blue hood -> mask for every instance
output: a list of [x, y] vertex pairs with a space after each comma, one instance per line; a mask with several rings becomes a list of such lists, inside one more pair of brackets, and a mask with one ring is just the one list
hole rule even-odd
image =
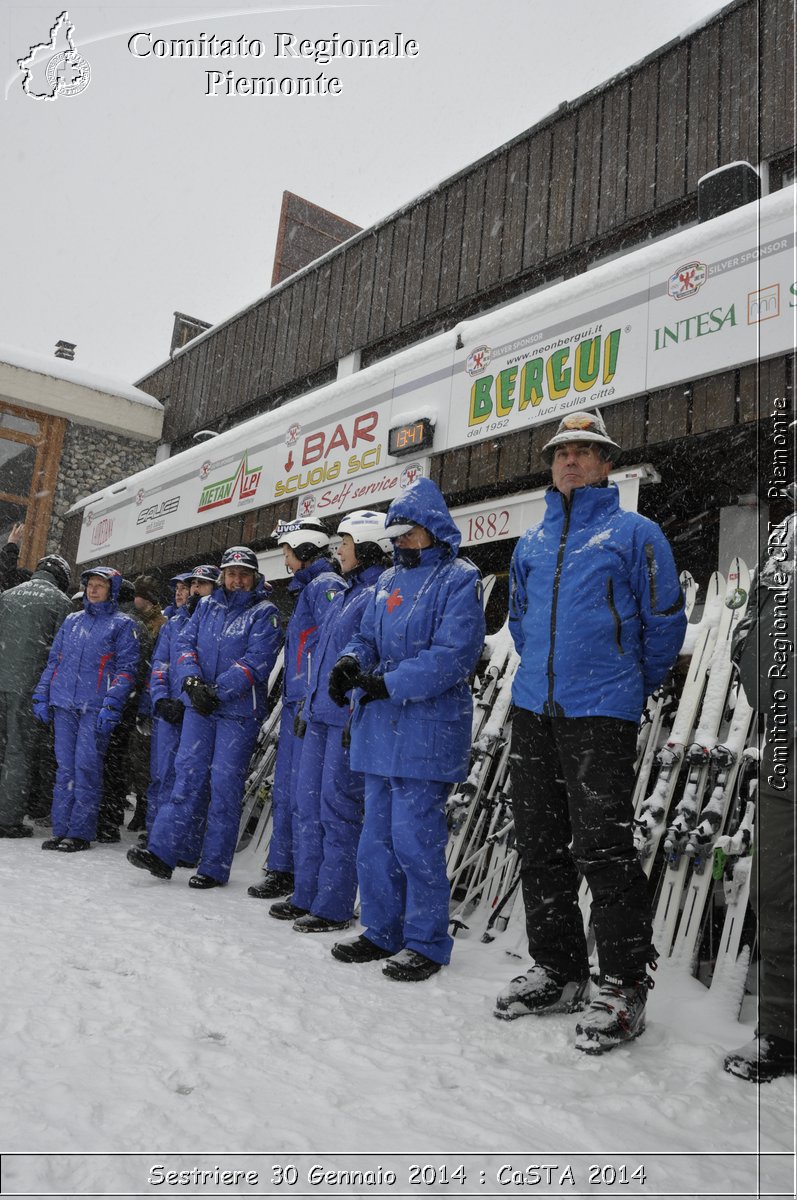
[[394, 522], [419, 524], [428, 530], [437, 541], [449, 547], [453, 558], [457, 555], [461, 540], [461, 533], [452, 518], [440, 489], [433, 481], [427, 478], [421, 478], [390, 504], [387, 515], [387, 525]]
[[123, 579], [120, 572], [114, 568], [107, 566], [98, 566], [81, 572], [80, 581], [81, 586], [85, 589], [87, 581], [90, 576], [95, 575], [110, 581], [110, 592], [109, 601], [117, 602]]

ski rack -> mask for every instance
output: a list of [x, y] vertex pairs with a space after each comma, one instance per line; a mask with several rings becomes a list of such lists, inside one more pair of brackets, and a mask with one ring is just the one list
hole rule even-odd
[[729, 571], [724, 605], [718, 626], [697, 726], [683, 757], [688, 771], [682, 793], [664, 836], [664, 861], [653, 922], [653, 941], [660, 955], [669, 955], [679, 920], [684, 890], [694, 856], [684, 852], [695, 829], [706, 790], [724, 762], [727, 769], [742, 750], [749, 730], [751, 711], [742, 704], [742, 745], [738, 746], [739, 730], [734, 731], [734, 746], [729, 745], [736, 697], [732, 675], [731, 644], [734, 632], [746, 611], [749, 593], [749, 573], [745, 564], [736, 557]]

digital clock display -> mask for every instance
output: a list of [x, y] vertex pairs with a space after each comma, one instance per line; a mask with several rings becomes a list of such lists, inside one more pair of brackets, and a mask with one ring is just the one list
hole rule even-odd
[[427, 451], [431, 449], [434, 435], [434, 427], [428, 418], [422, 418], [417, 421], [390, 428], [388, 440], [388, 453], [395, 457]]

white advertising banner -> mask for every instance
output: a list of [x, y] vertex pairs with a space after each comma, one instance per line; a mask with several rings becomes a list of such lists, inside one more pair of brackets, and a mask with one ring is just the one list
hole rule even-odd
[[477, 331], [467, 331], [473, 341], [466, 340], [467, 357], [454, 368], [449, 433], [452, 444], [488, 440], [553, 419], [573, 409], [592, 408], [645, 391], [646, 288], [640, 280], [636, 292], [621, 283], [584, 298], [585, 287], [570, 289], [567, 298], [539, 315], [526, 313], [512, 320], [509, 308], [499, 344], [476, 339]]
[[795, 233], [778, 220], [756, 220], [755, 210], [751, 215], [748, 229], [707, 248], [688, 261], [671, 260], [650, 282], [646, 390], [654, 390], [685, 379], [702, 377], [744, 363], [791, 351], [795, 344]]
[[307, 509], [329, 515], [398, 495], [413, 463], [427, 471], [428, 453], [476, 443], [556, 419], [573, 409], [602, 407], [622, 399], [792, 350], [795, 342], [795, 188], [791, 187], [743, 208], [631, 252], [578, 277], [544, 289], [269, 412], [110, 487], [84, 502], [79, 563], [281, 500], [296, 500], [297, 516]]
[[[262, 417], [254, 419], [140, 473], [88, 499], [84, 507], [78, 562], [109, 556], [117, 550], [173, 534], [278, 501], [295, 499], [302, 516], [303, 500], [320, 515], [366, 506], [397, 495], [420, 473], [428, 473], [428, 458], [388, 454], [389, 429], [425, 417], [435, 437], [445, 443], [449, 386], [443, 386], [444, 404], [434, 403], [442, 376], [450, 382], [453, 348], [449, 345], [444, 365], [428, 372], [420, 362], [430, 354], [425, 346], [413, 356], [414, 374], [408, 386], [409, 366], [397, 372], [395, 364], [378, 364], [375, 368], [332, 385]], [[415, 449], [412, 430], [407, 430], [407, 449]], [[407, 415], [408, 393], [412, 404], [412, 417]]]
[[455, 362], [449, 425], [450, 445], [477, 442], [561, 418], [568, 410], [597, 407], [792, 350], [795, 344], [795, 264], [794, 189], [788, 190], [632, 253], [462, 327], [463, 355]]

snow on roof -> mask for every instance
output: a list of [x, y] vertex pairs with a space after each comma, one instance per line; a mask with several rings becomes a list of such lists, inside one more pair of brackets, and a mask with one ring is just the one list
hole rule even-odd
[[154, 398], [136, 387], [82, 369], [72, 361], [59, 359], [25, 350], [0, 344], [0, 363], [68, 382], [72, 384], [147, 407], [162, 411], [162, 405]]

